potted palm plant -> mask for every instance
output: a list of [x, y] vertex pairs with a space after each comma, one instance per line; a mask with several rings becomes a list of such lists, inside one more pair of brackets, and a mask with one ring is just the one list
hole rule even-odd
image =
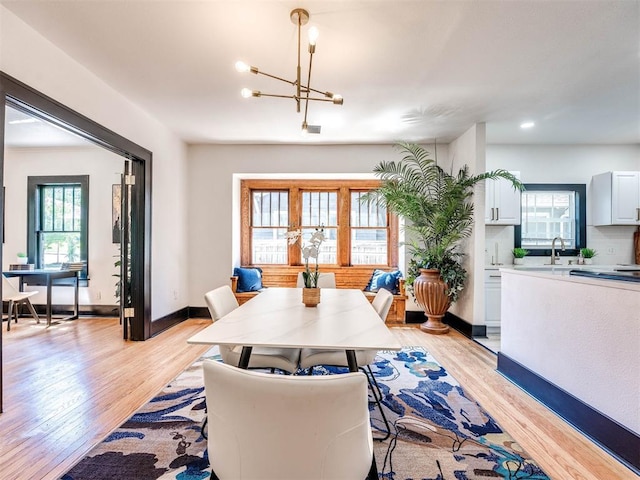
[[383, 161], [374, 168], [374, 172], [381, 180], [381, 186], [365, 197], [383, 203], [388, 210], [408, 221], [405, 227], [409, 239], [407, 243], [410, 255], [406, 283], [419, 306], [424, 309], [428, 320], [421, 325], [422, 330], [432, 333], [447, 333], [449, 328], [440, 321], [451, 304], [456, 301], [464, 287], [467, 273], [462, 264], [464, 256], [459, 243], [472, 232], [474, 206], [472, 200], [474, 186], [483, 180], [502, 178], [509, 180], [516, 189], [522, 190], [523, 186], [516, 177], [507, 171], [501, 169], [472, 176], [466, 164], [455, 175], [446, 171], [438, 165], [436, 160], [429, 158], [429, 153], [420, 144], [398, 143], [396, 147], [404, 154], [400, 161]]

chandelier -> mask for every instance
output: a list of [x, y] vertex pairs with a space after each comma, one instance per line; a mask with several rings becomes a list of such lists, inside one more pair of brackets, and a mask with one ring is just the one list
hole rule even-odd
[[[250, 72], [257, 75], [263, 75], [288, 84], [294, 87], [294, 93], [290, 95], [272, 94], [246, 88], [242, 89], [241, 94], [244, 98], [255, 97], [265, 97], [288, 98], [293, 99], [296, 103], [296, 112], [301, 113], [301, 104], [304, 104], [304, 115], [302, 126], [303, 133], [320, 133], [320, 125], [307, 125], [307, 120], [309, 101], [317, 101], [330, 102], [337, 105], [343, 105], [343, 96], [327, 91], [322, 91], [311, 87], [311, 80], [313, 57], [319, 32], [316, 27], [309, 28], [308, 35], [309, 43], [308, 47], [309, 57], [309, 64], [306, 85], [301, 82], [301, 27], [309, 22], [309, 14], [307, 10], [300, 8], [296, 8], [290, 12], [290, 19], [297, 27], [298, 37], [297, 64], [295, 80], [290, 80], [261, 71], [257, 68], [240, 61], [236, 62], [235, 68], [239, 72]], [[314, 96], [315, 93], [322, 96]]]

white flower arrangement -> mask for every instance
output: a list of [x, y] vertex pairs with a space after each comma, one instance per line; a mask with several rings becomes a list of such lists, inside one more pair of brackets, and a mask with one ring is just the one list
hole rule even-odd
[[[302, 230], [298, 229], [287, 232], [286, 236], [289, 245], [297, 244], [300, 248], [305, 265], [305, 270], [302, 272], [305, 288], [317, 288], [318, 280], [319, 276], [318, 259], [320, 248], [325, 239], [324, 230], [322, 227], [317, 227], [313, 233], [307, 244], [303, 244], [302, 239]], [[312, 271], [309, 266], [309, 261], [311, 258], [315, 259], [315, 269]]]

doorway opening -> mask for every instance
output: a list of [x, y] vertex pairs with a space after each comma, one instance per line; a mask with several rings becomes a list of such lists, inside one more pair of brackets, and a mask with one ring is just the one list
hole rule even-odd
[[[122, 283], [127, 287], [126, 297], [129, 302], [127, 306], [127, 316], [124, 320], [123, 337], [132, 340], [146, 340], [152, 336], [150, 279], [151, 275], [151, 257], [150, 253], [151, 235], [151, 167], [152, 153], [136, 144], [11, 77], [0, 71], [0, 126], [0, 142], [3, 147], [0, 151], [0, 180], [4, 181], [5, 159], [5, 122], [7, 115], [7, 107], [17, 110], [74, 134], [121, 157], [125, 164], [120, 171], [127, 169], [127, 174], [122, 176], [121, 184], [127, 195], [122, 195], [126, 200], [125, 208], [129, 209], [129, 213], [122, 212], [121, 215], [127, 217], [126, 241], [120, 245], [125, 263], [128, 280]], [[4, 227], [5, 205], [0, 203], [0, 213]], [[2, 378], [0, 370], [0, 406], [1, 406]], [[2, 348], [0, 344], [0, 369], [2, 364]], [[0, 259], [5, 253], [0, 243]], [[0, 341], [2, 337], [2, 329], [0, 329]]]

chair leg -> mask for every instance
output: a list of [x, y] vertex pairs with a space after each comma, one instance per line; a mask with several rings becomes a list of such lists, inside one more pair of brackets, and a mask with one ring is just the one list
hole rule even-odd
[[385, 425], [386, 431], [386, 435], [380, 438], [375, 438], [375, 440], [380, 441], [385, 441], [390, 435], [391, 430], [390, 425], [384, 411], [382, 404], [382, 393], [373, 373], [369, 365], [367, 365], [368, 374], [365, 370], [366, 376], [374, 398], [374, 400], [377, 405], [380, 412]]
[[375, 459], [375, 455], [372, 455], [372, 463], [369, 472], [367, 476], [367, 480], [379, 480], [376, 462]]
[[40, 318], [37, 313], [34, 307], [29, 299], [26, 299], [26, 302], [25, 302], [29, 310], [32, 315], [36, 320], [39, 325], [40, 322]]
[[[14, 303], [11, 299], [8, 303], [8, 320], [7, 331], [10, 331], [11, 322], [13, 314], [14, 308]], [[16, 317], [16, 321], [17, 323], [17, 319]]]

